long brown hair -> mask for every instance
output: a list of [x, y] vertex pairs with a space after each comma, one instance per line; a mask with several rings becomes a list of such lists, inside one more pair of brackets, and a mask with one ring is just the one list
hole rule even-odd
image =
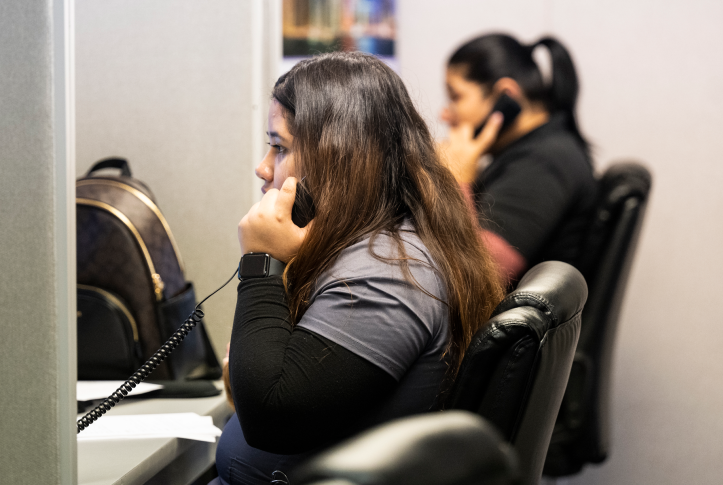
[[400, 257], [393, 261], [409, 276], [407, 257], [399, 235], [399, 226], [408, 218], [428, 250], [445, 284], [451, 337], [447, 352], [453, 373], [458, 369], [465, 350], [476, 330], [485, 323], [504, 294], [492, 259], [481, 243], [453, 174], [439, 161], [429, 129], [416, 110], [401, 79], [385, 64], [373, 56], [359, 53], [330, 53], [302, 61], [278, 79], [272, 95], [283, 107], [289, 131], [294, 136], [292, 148], [297, 177], [305, 177], [304, 183], [314, 198], [316, 213], [313, 225], [297, 254], [288, 264], [285, 279], [292, 322], [298, 322], [308, 306], [309, 295], [317, 278], [333, 264], [342, 250], [367, 235], [375, 236], [384, 230], [396, 240]]

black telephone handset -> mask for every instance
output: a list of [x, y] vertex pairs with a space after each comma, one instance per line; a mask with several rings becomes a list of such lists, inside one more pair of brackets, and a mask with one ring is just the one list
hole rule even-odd
[[301, 228], [305, 227], [315, 216], [315, 204], [309, 192], [304, 183], [305, 177], [297, 182], [295, 201], [292, 210], [291, 218], [295, 225]]
[[[77, 432], [79, 433], [124, 399], [126, 395], [149, 375], [181, 343], [186, 336], [202, 319], [204, 314], [200, 307], [205, 301], [223, 288], [238, 274], [238, 268], [228, 281], [198, 304], [195, 309], [172, 336], [154, 353], [152, 357], [113, 393], [100, 404], [77, 421]], [[292, 210], [292, 221], [299, 227], [305, 227], [315, 217], [315, 206], [310, 194], [304, 183], [304, 177], [297, 183], [295, 200]]]
[[[500, 129], [500, 133], [502, 132], [512, 124], [521, 111], [521, 107], [516, 101], [506, 94], [502, 93], [496, 102], [491, 112], [492, 113], [497, 111], [501, 112], [504, 118], [503, 123]], [[489, 118], [488, 116], [474, 131], [474, 138], [476, 138], [481, 132]]]

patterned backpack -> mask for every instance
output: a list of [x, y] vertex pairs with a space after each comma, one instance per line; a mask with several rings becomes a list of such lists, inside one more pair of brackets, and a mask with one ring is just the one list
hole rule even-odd
[[[147, 186], [132, 176], [127, 160], [111, 158], [97, 162], [76, 184], [78, 316], [78, 380], [124, 380], [146, 361], [173, 333], [193, 311], [196, 304], [193, 284], [185, 280], [182, 261], [171, 231]], [[175, 380], [202, 378], [217, 379], [222, 374], [202, 321], [151, 375], [148, 379]], [[120, 169], [119, 177], [97, 173], [104, 169]]]

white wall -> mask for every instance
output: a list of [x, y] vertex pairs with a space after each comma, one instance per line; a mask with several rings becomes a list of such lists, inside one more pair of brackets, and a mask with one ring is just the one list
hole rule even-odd
[[[174, 234], [186, 267], [186, 277], [194, 282], [198, 301], [213, 291], [231, 276], [240, 258], [236, 233], [238, 222], [261, 193], [252, 172], [260, 155], [271, 73], [268, 59], [279, 46], [266, 42], [274, 1], [194, 0], [109, 0], [105, 1], [77, 0], [76, 34], [77, 108], [77, 175], [81, 177], [96, 160], [114, 155], [128, 158], [134, 176], [149, 185]], [[207, 326], [219, 357], [223, 357], [230, 335], [235, 304], [235, 284], [231, 284], [204, 305]]]
[[440, 135], [445, 132], [436, 120], [444, 101], [443, 69], [446, 59], [460, 42], [486, 31], [507, 31], [529, 42], [548, 32], [558, 36], [569, 48], [576, 62], [582, 87], [579, 112], [582, 128], [596, 146], [596, 166], [601, 169], [614, 159], [635, 158], [644, 162], [653, 173], [653, 191], [622, 314], [615, 357], [612, 456], [604, 465], [588, 468], [584, 474], [566, 482], [577, 484], [718, 484], [723, 476], [723, 366], [720, 362], [723, 328], [716, 310], [723, 283], [717, 276], [723, 268], [723, 192], [720, 188], [723, 178], [723, 67], [723, 3], [716, 1], [545, 0], [477, 1], [399, 0], [399, 51], [401, 74], [420, 106]]

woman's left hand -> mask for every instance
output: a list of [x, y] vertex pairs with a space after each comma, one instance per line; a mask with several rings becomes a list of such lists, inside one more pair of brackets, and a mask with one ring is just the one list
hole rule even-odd
[[291, 219], [291, 213], [295, 198], [296, 185], [297, 181], [294, 177], [290, 177], [285, 180], [281, 190], [273, 189], [268, 190], [260, 202], [255, 204], [242, 219], [238, 226], [238, 236], [242, 255], [250, 252], [267, 253], [276, 259], [285, 263], [295, 256], [313, 222], [303, 228], [296, 226]]

